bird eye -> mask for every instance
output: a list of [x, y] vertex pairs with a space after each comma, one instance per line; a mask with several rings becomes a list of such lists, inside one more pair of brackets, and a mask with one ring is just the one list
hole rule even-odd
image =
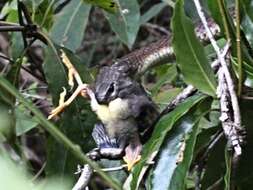
[[112, 94], [114, 92], [115, 88], [114, 86], [116, 85], [113, 83], [111, 83], [107, 92], [108, 94]]

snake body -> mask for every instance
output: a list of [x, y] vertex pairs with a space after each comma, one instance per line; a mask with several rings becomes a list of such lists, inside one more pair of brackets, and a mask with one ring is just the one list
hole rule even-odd
[[[149, 44], [149, 45], [134, 51], [119, 59], [114, 63], [113, 63], [111, 67], [118, 68], [122, 70], [130, 76], [139, 76], [141, 75], [150, 68], [160, 64], [167, 63], [171, 62], [171, 61], [175, 60], [175, 56], [174, 51], [172, 45], [172, 36], [168, 36], [164, 37], [160, 40], [156, 42]], [[202, 44], [205, 44], [209, 42], [206, 31], [201, 23], [200, 23], [196, 25], [195, 31], [196, 37], [199, 39]], [[208, 24], [211, 31], [216, 38], [220, 38], [221, 32], [220, 27], [216, 24], [212, 18], [208, 18]]]

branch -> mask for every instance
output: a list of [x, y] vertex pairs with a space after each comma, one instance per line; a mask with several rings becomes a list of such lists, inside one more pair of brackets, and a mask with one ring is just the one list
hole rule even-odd
[[93, 171], [91, 167], [87, 164], [81, 169], [78, 169], [81, 171], [78, 171], [78, 173], [81, 172], [81, 174], [77, 182], [72, 189], [73, 190], [82, 190], [87, 186], [90, 179], [93, 173]]
[[[236, 155], [241, 155], [240, 138], [238, 131], [241, 127], [241, 118], [239, 106], [234, 84], [226, 62], [224, 54], [226, 55], [228, 51], [225, 51], [222, 53], [215, 40], [212, 33], [209, 28], [201, 6], [199, 0], [194, 0], [195, 5], [200, 18], [202, 22], [212, 45], [217, 55], [220, 66], [218, 73], [219, 83], [217, 90], [217, 94], [220, 99], [221, 110], [222, 114], [220, 119], [222, 122], [224, 132], [230, 143], [232, 143]], [[229, 117], [229, 105], [231, 104], [233, 112]], [[229, 45], [227, 45], [227, 50], [228, 50]], [[222, 113], [226, 113], [226, 118], [224, 114]]]
[[237, 96], [234, 89], [235, 89], [232, 78], [231, 76], [224, 57], [221, 52], [219, 47], [215, 40], [213, 35], [208, 26], [207, 21], [202, 10], [199, 0], [194, 0], [194, 2], [201, 20], [204, 26], [211, 43], [217, 55], [219, 61], [223, 70], [226, 80], [228, 84], [228, 89], [231, 96], [232, 106], [234, 111], [234, 115], [237, 116], [234, 121], [237, 126], [241, 126], [241, 122], [239, 106]]
[[175, 107], [186, 99], [197, 91], [192, 85], [188, 85], [184, 90], [175, 97], [175, 99], [173, 99], [161, 113], [160, 115], [163, 115], [168, 113], [175, 109]]

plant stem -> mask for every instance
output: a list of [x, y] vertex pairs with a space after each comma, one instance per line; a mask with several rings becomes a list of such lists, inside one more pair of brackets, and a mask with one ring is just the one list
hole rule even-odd
[[235, 0], [235, 4], [236, 20], [236, 36], [237, 52], [238, 68], [238, 91], [237, 93], [240, 98], [241, 94], [242, 88], [243, 78], [243, 74], [242, 69], [243, 65], [242, 65], [241, 48], [240, 31], [240, 15], [239, 4], [239, 0]]
[[21, 103], [28, 109], [32, 112], [39, 121], [42, 127], [60, 143], [64, 145], [66, 149], [70, 150], [71, 153], [78, 159], [83, 163], [88, 164], [95, 170], [96, 170], [99, 175], [108, 183], [108, 185], [115, 189], [120, 190], [121, 188], [119, 184], [100, 169], [100, 168], [96, 163], [92, 161], [82, 152], [80, 147], [77, 145], [73, 143], [60, 131], [58, 129], [55, 125], [48, 121], [40, 111], [31, 103], [24, 98], [12, 84], [1, 75], [0, 76], [0, 86], [2, 87], [12, 95], [16, 97], [19, 102]]
[[221, 13], [223, 25], [224, 27], [225, 33], [227, 40], [227, 41], [231, 41], [230, 32], [229, 34], [229, 29], [227, 21], [226, 17], [227, 18], [225, 13], [223, 0], [217, 0], [218, 5], [220, 13]]

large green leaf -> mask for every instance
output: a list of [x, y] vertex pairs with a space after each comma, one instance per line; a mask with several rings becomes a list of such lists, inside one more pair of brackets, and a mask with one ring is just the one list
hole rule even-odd
[[184, 78], [187, 83], [191, 84], [197, 88], [201, 91], [210, 95], [215, 96], [216, 87], [216, 83], [214, 74], [206, 56], [204, 52], [204, 49], [200, 42], [197, 39], [194, 32], [194, 26], [186, 16], [184, 12], [184, 0], [179, 0], [176, 4], [174, 14], [172, 21], [173, 39], [173, 47], [175, 51], [177, 63], [178, 63], [182, 71]]
[[85, 29], [87, 24], [90, 11], [90, 5], [85, 4], [81, 1], [71, 1], [60, 13], [55, 16], [55, 21], [51, 31], [51, 37], [56, 44], [63, 46], [73, 51], [73, 52], [81, 45], [84, 34]]
[[235, 176], [233, 179], [237, 182], [236, 183], [240, 188], [238, 189], [246, 190], [253, 186], [253, 165], [251, 164], [253, 159], [253, 137], [252, 139], [253, 134], [253, 130], [252, 126], [253, 120], [253, 111], [252, 113], [253, 101], [251, 100], [243, 100], [242, 98], [241, 105], [242, 121], [244, 126], [247, 133], [247, 135], [244, 140], [246, 141], [245, 145], [243, 149], [243, 153], [240, 159], [239, 165], [235, 173], [234, 172]]
[[165, 146], [160, 153], [153, 175], [153, 179], [152, 183], [153, 187], [152, 189], [168, 189], [172, 190], [176, 189], [179, 190], [183, 190], [186, 184], [186, 176], [192, 160], [193, 156], [194, 147], [195, 145], [199, 127], [200, 127], [199, 122], [203, 115], [209, 111], [210, 107], [210, 101], [205, 101], [198, 105], [196, 109], [192, 109], [188, 114], [181, 118], [177, 125], [173, 127], [172, 131], [167, 135]]
[[[90, 109], [89, 103], [82, 98], [79, 98], [72, 103], [69, 107], [67, 107], [62, 115], [58, 125], [61, 131], [70, 139], [75, 143], [80, 145], [86, 152], [91, 149], [93, 145], [93, 141], [90, 135], [92, 129], [95, 122], [95, 115]], [[50, 93], [52, 96], [54, 105], [57, 106], [60, 93], [62, 91], [62, 87], [68, 88], [67, 79], [67, 74], [65, 66], [62, 63], [60, 59], [56, 48], [54, 46], [46, 48], [46, 56], [45, 61], [43, 66], [45, 74], [47, 80]], [[68, 150], [64, 148], [61, 144], [57, 143], [54, 139], [50, 137], [48, 141], [47, 152], [47, 166], [46, 170], [49, 175], [53, 175], [57, 174], [60, 176], [68, 175], [73, 178], [73, 172], [75, 172], [77, 164], [78, 164], [77, 160], [73, 158]], [[89, 73], [85, 67], [85, 65], [81, 63], [79, 59], [74, 56], [70, 51], [65, 50], [72, 63], [77, 69], [83, 79], [84, 82], [90, 82]]]
[[251, 46], [251, 49], [253, 46], [253, 33], [252, 35], [253, 27], [253, 12], [252, 14], [253, 9], [253, 5], [252, 1], [248, 0], [241, 0], [240, 3], [242, 9], [244, 14], [242, 16], [241, 24], [244, 34]]
[[138, 182], [142, 177], [145, 172], [146, 168], [144, 168], [146, 161], [151, 158], [156, 156], [160, 148], [163, 143], [168, 132], [177, 121], [184, 115], [195, 105], [206, 97], [206, 96], [197, 95], [192, 97], [188, 99], [184, 102], [176, 107], [176, 109], [171, 112], [160, 119], [160, 121], [156, 124], [155, 129], [153, 133], [151, 138], [149, 140], [145, 145], [143, 149], [142, 158], [142, 160], [137, 164], [132, 173], [131, 189], [135, 190], [138, 186]]
[[138, 0], [125, 1], [127, 0], [119, 0], [120, 10], [115, 14], [110, 14], [106, 13], [106, 16], [108, 20], [113, 31], [119, 36], [120, 40], [130, 48], [131, 48], [133, 44], [135, 41], [137, 33], [139, 29], [140, 23], [140, 18], [139, 5], [137, 1]]
[[[205, 170], [201, 179], [201, 185], [202, 189], [206, 189], [216, 183], [217, 183], [217, 189], [224, 189], [224, 187], [223, 178], [226, 170], [225, 169], [225, 164], [224, 151], [226, 140], [224, 137], [223, 139], [219, 140], [211, 150], [209, 150], [208, 160], [206, 161]], [[216, 182], [221, 181], [218, 183]]]
[[251, 18], [249, 19], [253, 20], [253, 14], [252, 10], [253, 6], [253, 2], [250, 0], [241, 0], [239, 1], [242, 8], [245, 14], [246, 14]]

